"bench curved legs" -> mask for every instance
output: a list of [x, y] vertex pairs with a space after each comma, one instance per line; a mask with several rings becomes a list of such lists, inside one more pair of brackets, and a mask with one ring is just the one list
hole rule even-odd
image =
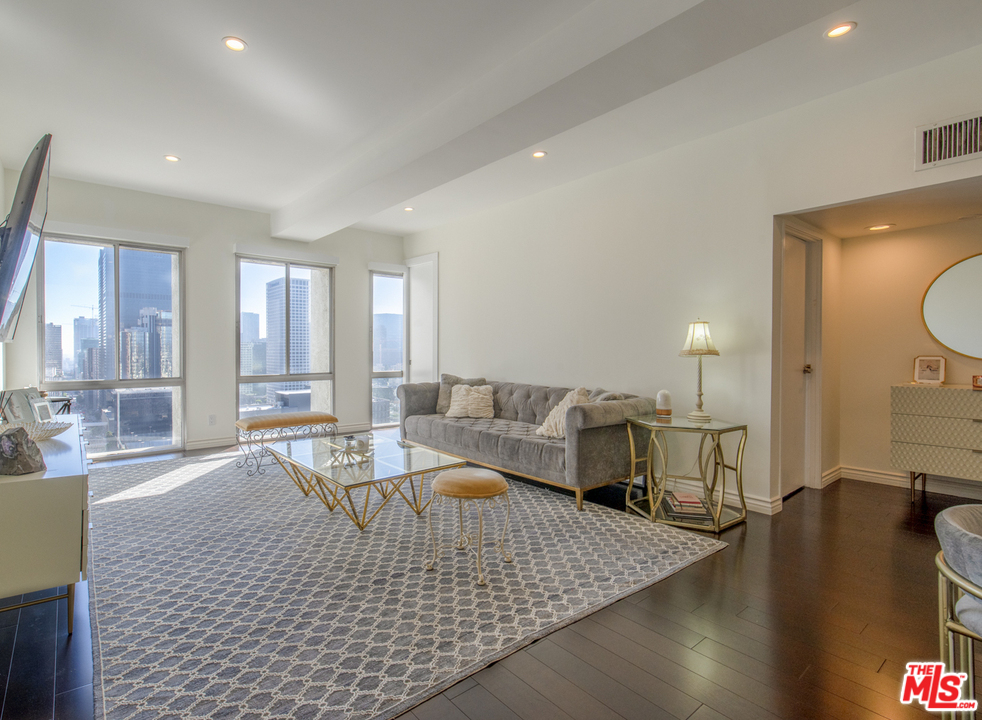
[[236, 464], [237, 468], [250, 467], [246, 475], [250, 477], [257, 474], [262, 474], [266, 471], [262, 466], [264, 459], [270, 457], [271, 453], [265, 446], [266, 443], [287, 439], [294, 440], [315, 437], [336, 436], [338, 430], [336, 422], [296, 426], [289, 426], [246, 431], [237, 428], [237, 442], [244, 455], [243, 459]]

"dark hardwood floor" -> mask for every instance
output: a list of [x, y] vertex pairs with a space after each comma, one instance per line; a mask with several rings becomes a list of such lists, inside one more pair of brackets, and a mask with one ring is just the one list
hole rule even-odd
[[[937, 583], [933, 560], [938, 548], [932, 525], [937, 511], [965, 500], [929, 493], [911, 506], [907, 490], [844, 480], [822, 491], [806, 490], [787, 500], [783, 512], [771, 517], [751, 514], [748, 523], [723, 533], [727, 549], [554, 634], [472, 676], [402, 716], [406, 720], [552, 720], [688, 719], [695, 720], [789, 718], [929, 718], [930, 714], [898, 702], [905, 662], [937, 658]], [[66, 636], [66, 600], [0, 613], [0, 720], [92, 717], [92, 666], [86, 588], [78, 585], [75, 634]], [[623, 507], [623, 488], [614, 487], [588, 493], [589, 500]]]

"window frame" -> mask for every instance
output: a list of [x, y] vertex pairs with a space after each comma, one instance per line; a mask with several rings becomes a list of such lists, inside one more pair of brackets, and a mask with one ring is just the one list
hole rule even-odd
[[[404, 383], [408, 377], [409, 357], [409, 313], [408, 290], [408, 272], [404, 270], [375, 269], [371, 268], [369, 272], [369, 377], [369, 416], [371, 429], [397, 427], [399, 422], [375, 425], [373, 419], [373, 401], [374, 395], [373, 380], [388, 378], [402, 378]], [[400, 278], [403, 282], [403, 369], [399, 371], [374, 371], [374, 364], [374, 281], [376, 276], [395, 278]]]
[[[286, 382], [304, 382], [331, 381], [331, 412], [335, 415], [336, 401], [335, 358], [336, 345], [335, 340], [335, 312], [336, 264], [262, 256], [244, 253], [235, 253], [235, 321], [234, 326], [236, 385], [236, 396], [235, 400], [236, 420], [240, 419], [241, 401], [241, 385], [248, 384]], [[285, 295], [285, 312], [284, 316], [285, 330], [285, 374], [241, 375], [241, 269], [242, 261], [284, 267]], [[313, 373], [291, 373], [290, 348], [291, 344], [291, 308], [290, 295], [291, 281], [290, 270], [291, 266], [329, 271], [330, 282], [329, 337], [330, 346], [329, 359], [330, 371]]]
[[[180, 389], [180, 441], [178, 445], [143, 448], [131, 451], [122, 450], [98, 454], [98, 457], [108, 457], [152, 455], [186, 450], [187, 440], [186, 348], [187, 344], [186, 299], [186, 248], [154, 243], [143, 243], [106, 237], [81, 236], [60, 232], [42, 232], [36, 261], [37, 311], [38, 389], [45, 392], [103, 390], [164, 387]], [[98, 247], [113, 247], [114, 307], [114, 379], [87, 380], [75, 379], [49, 381], [45, 379], [45, 288], [46, 240]], [[120, 325], [120, 266], [119, 257], [121, 249], [167, 253], [178, 256], [178, 299], [180, 306], [179, 359], [180, 375], [163, 378], [121, 379]]]

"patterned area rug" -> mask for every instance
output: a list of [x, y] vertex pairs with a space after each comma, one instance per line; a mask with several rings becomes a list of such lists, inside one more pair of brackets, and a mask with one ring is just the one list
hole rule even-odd
[[[314, 496], [305, 497], [277, 465], [257, 480], [235, 468], [235, 454], [93, 469], [89, 584], [94, 633], [96, 716], [109, 719], [182, 717], [243, 718], [392, 718], [509, 653], [723, 548], [725, 543], [589, 503], [578, 513], [572, 498], [515, 481], [510, 483], [512, 510], [508, 544], [515, 561], [506, 565], [495, 552], [485, 551], [486, 587], [476, 586], [473, 556], [462, 552], [441, 557], [434, 572], [423, 570], [431, 548], [426, 516], [417, 517], [397, 495], [363, 533], [339, 509], [332, 513]], [[433, 523], [451, 532], [457, 511], [445, 505]]]

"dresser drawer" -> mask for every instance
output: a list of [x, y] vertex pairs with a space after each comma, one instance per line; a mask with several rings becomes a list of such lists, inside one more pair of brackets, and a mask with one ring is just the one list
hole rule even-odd
[[968, 387], [957, 387], [902, 385], [891, 387], [891, 412], [905, 414], [974, 419], [982, 419], [982, 391], [976, 391]]
[[964, 418], [912, 415], [893, 413], [891, 417], [891, 441], [956, 448], [973, 449], [982, 450], [982, 420]]
[[970, 449], [945, 447], [903, 442], [891, 442], [891, 463], [894, 468], [910, 472], [923, 472], [928, 474], [969, 479], [982, 481], [982, 450], [974, 451]]

